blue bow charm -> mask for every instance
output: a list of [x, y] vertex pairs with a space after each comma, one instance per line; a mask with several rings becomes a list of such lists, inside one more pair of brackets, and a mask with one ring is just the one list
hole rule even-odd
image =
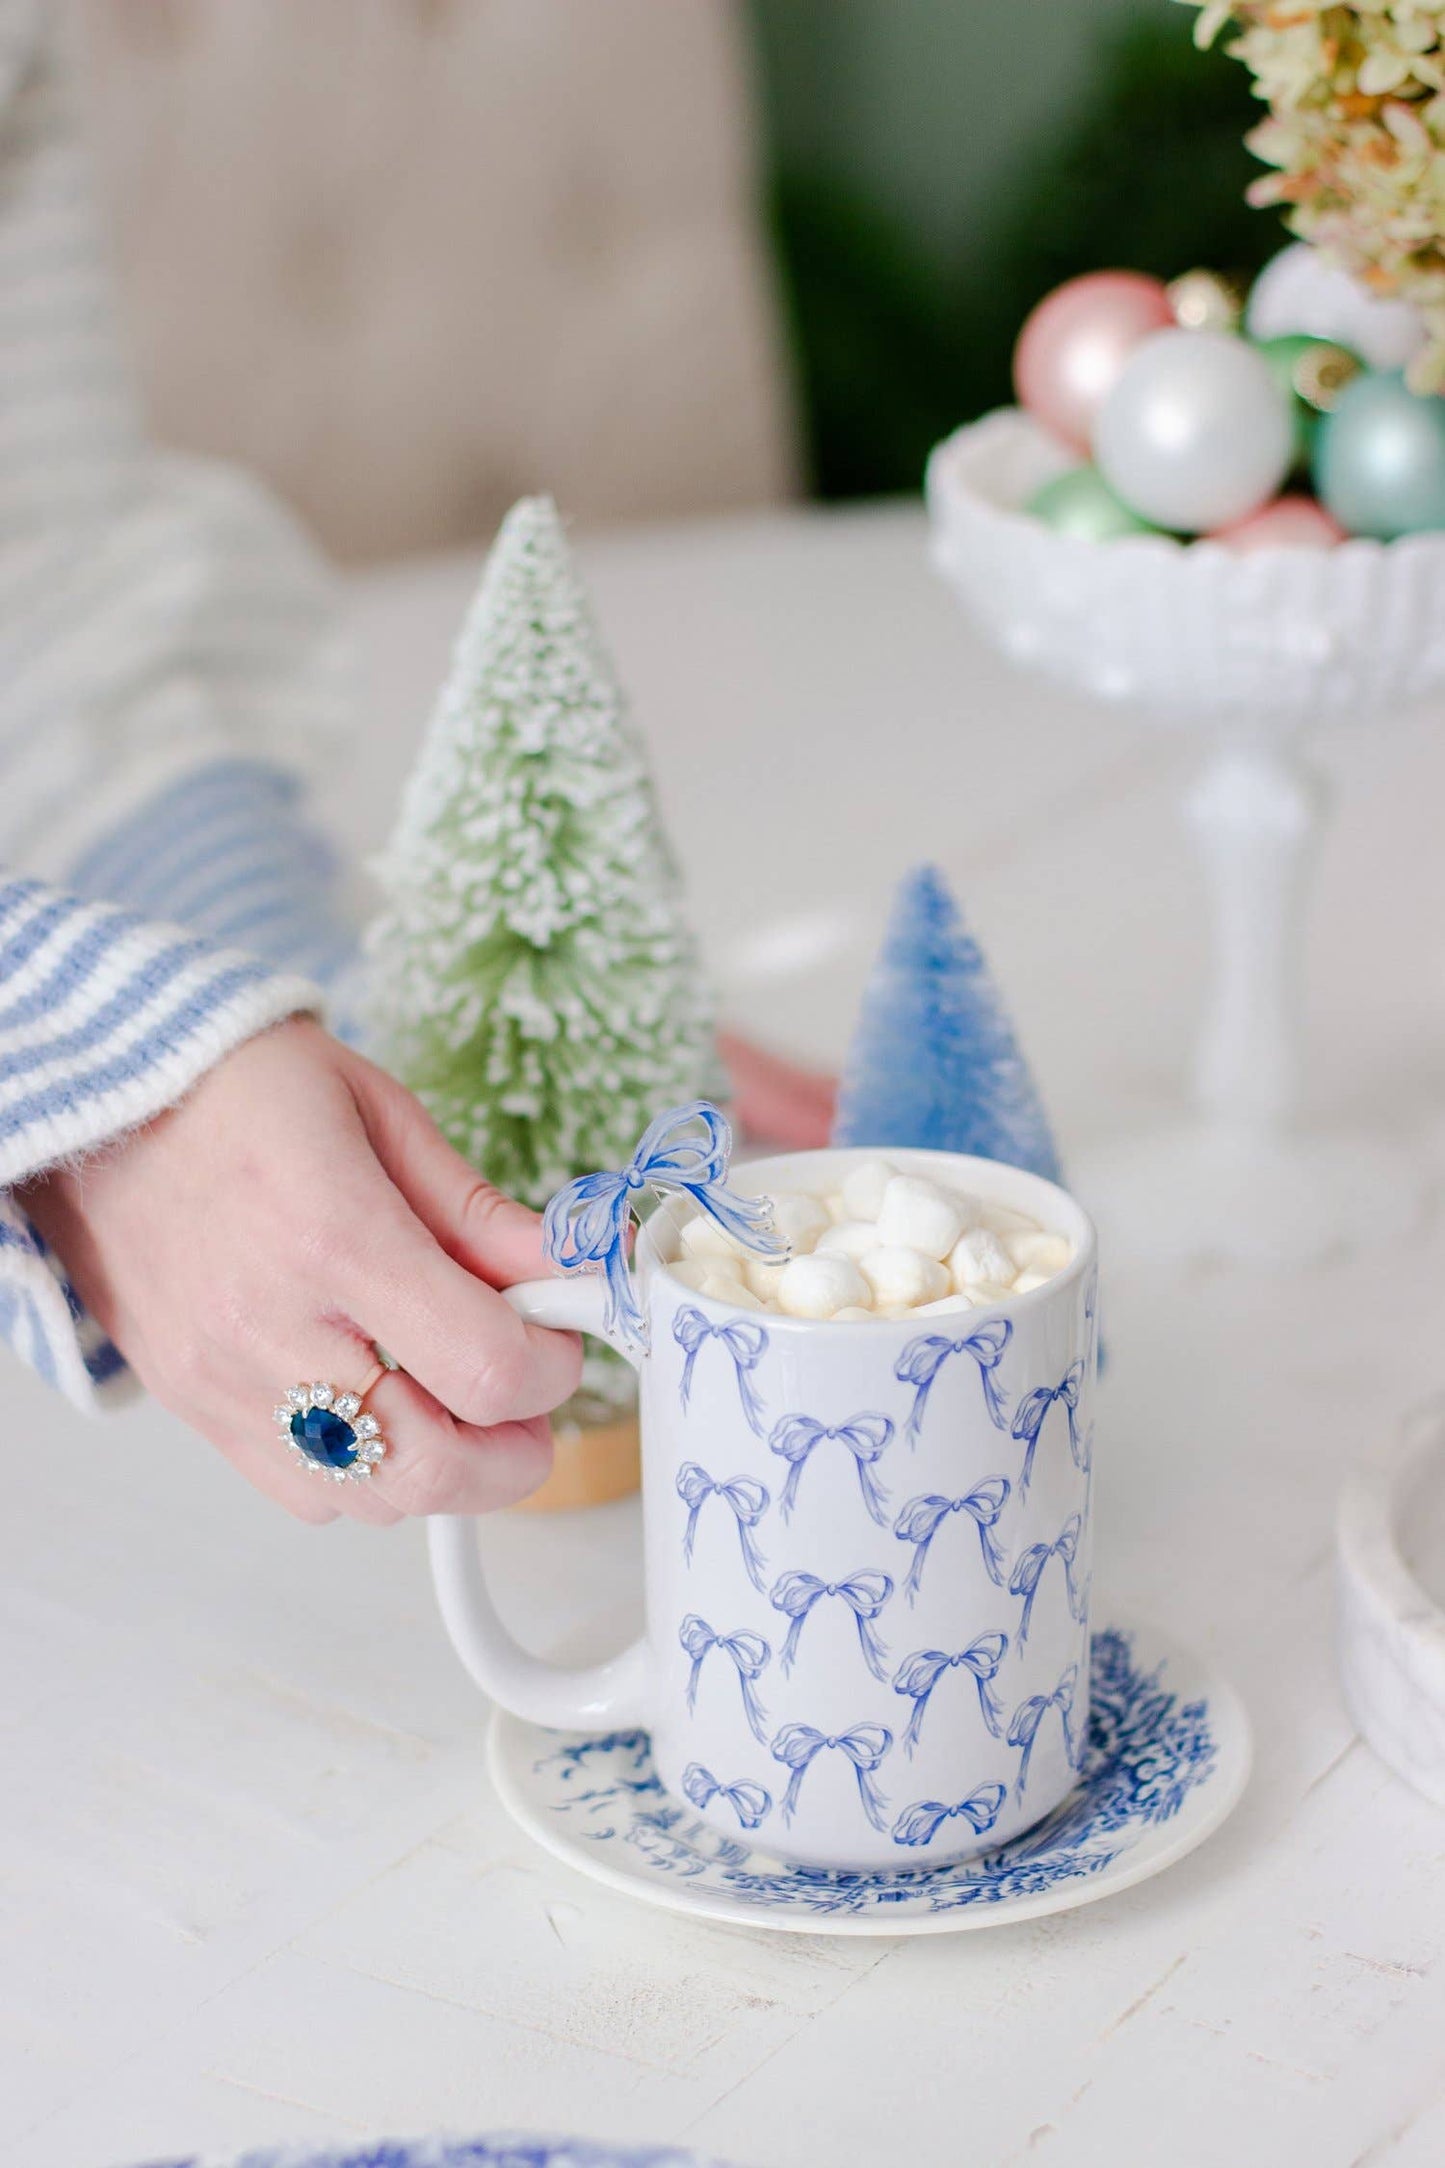
[[954, 1818], [964, 1818], [980, 1837], [993, 1827], [1006, 1796], [1005, 1787], [997, 1782], [989, 1782], [980, 1786], [965, 1799], [952, 1806], [936, 1801], [920, 1802], [904, 1810], [895, 1823], [892, 1834], [896, 1843], [907, 1846], [924, 1846], [930, 1843], [944, 1824]]
[[910, 1441], [917, 1441], [930, 1391], [943, 1365], [954, 1355], [968, 1354], [977, 1365], [986, 1407], [996, 1428], [1007, 1428], [1006, 1402], [995, 1374], [1012, 1336], [1012, 1321], [997, 1318], [958, 1340], [931, 1333], [907, 1344], [896, 1364], [895, 1375], [899, 1382], [913, 1386], [915, 1396], [906, 1426]]
[[1027, 1641], [1033, 1605], [1042, 1576], [1051, 1558], [1057, 1556], [1064, 1566], [1069, 1610], [1076, 1623], [1082, 1624], [1085, 1613], [1085, 1597], [1076, 1588], [1074, 1572], [1082, 1530], [1081, 1516], [1076, 1513], [1070, 1516], [1052, 1543], [1036, 1543], [1025, 1550], [1016, 1563], [1009, 1581], [1009, 1593], [1024, 1598], [1017, 1642], [1021, 1648]]
[[710, 1496], [721, 1497], [734, 1515], [745, 1568], [751, 1583], [761, 1593], [765, 1592], [764, 1565], [753, 1531], [770, 1504], [770, 1493], [759, 1481], [743, 1475], [722, 1482], [715, 1479], [699, 1464], [690, 1460], [677, 1471], [676, 1488], [688, 1511], [683, 1547], [685, 1562], [691, 1564], [698, 1521], [702, 1508]]
[[734, 1364], [738, 1392], [746, 1420], [756, 1436], [763, 1436], [761, 1401], [751, 1375], [768, 1349], [769, 1341], [765, 1327], [750, 1320], [713, 1323], [697, 1308], [684, 1307], [675, 1314], [672, 1333], [685, 1358], [681, 1377], [680, 1396], [684, 1410], [688, 1405], [694, 1366], [700, 1349], [709, 1338], [719, 1341]]
[[892, 1681], [894, 1691], [914, 1702], [904, 1737], [905, 1752], [911, 1756], [920, 1739], [922, 1724], [932, 1692], [949, 1669], [961, 1669], [973, 1678], [984, 1722], [993, 1737], [1002, 1737], [1002, 1707], [992, 1686], [1008, 1648], [1008, 1637], [1001, 1632], [987, 1632], [977, 1637], [968, 1647], [952, 1655], [939, 1650], [918, 1651], [905, 1659]]
[[1012, 1428], [1012, 1438], [1027, 1445], [1020, 1481], [1020, 1495], [1026, 1495], [1030, 1483], [1034, 1458], [1043, 1424], [1052, 1405], [1061, 1404], [1066, 1411], [1070, 1452], [1076, 1466], [1082, 1471], [1086, 1464], [1077, 1425], [1077, 1408], [1085, 1370], [1083, 1359], [1076, 1359], [1056, 1388], [1040, 1387], [1030, 1392], [1020, 1404]]
[[742, 1829], [755, 1830], [772, 1810], [772, 1796], [763, 1786], [744, 1780], [729, 1785], [724, 1783], [702, 1764], [693, 1761], [685, 1768], [681, 1782], [684, 1795], [701, 1812], [715, 1799], [722, 1798], [733, 1808]]
[[768, 1440], [769, 1449], [788, 1462], [788, 1473], [780, 1503], [782, 1515], [787, 1522], [795, 1505], [801, 1473], [814, 1449], [823, 1442], [838, 1441], [852, 1454], [864, 1503], [871, 1518], [880, 1526], [886, 1526], [887, 1493], [872, 1468], [894, 1437], [894, 1423], [884, 1414], [868, 1412], [855, 1415], [841, 1425], [829, 1427], [805, 1415], [785, 1415], [774, 1428]]
[[1011, 1491], [1006, 1477], [992, 1477], [957, 1499], [929, 1493], [910, 1500], [901, 1510], [892, 1530], [897, 1538], [917, 1547], [904, 1584], [909, 1603], [916, 1600], [930, 1547], [941, 1525], [952, 1514], [963, 1514], [976, 1524], [985, 1567], [995, 1585], [1004, 1586], [1004, 1555], [994, 1529]]
[[771, 1742], [771, 1754], [791, 1772], [781, 1809], [785, 1823], [791, 1822], [806, 1772], [820, 1751], [841, 1751], [852, 1764], [863, 1809], [871, 1825], [880, 1833], [886, 1833], [884, 1801], [872, 1777], [892, 1746], [892, 1735], [885, 1726], [864, 1723], [841, 1735], [827, 1735], [806, 1724], [794, 1723], [784, 1726]]
[[699, 1681], [706, 1659], [714, 1649], [721, 1650], [735, 1667], [744, 1710], [750, 1728], [760, 1743], [766, 1743], [766, 1716], [753, 1684], [771, 1660], [771, 1647], [762, 1637], [746, 1629], [721, 1634], [697, 1614], [687, 1614], [679, 1629], [679, 1642], [692, 1663], [685, 1696], [689, 1711], [695, 1710]]
[[733, 1238], [763, 1257], [786, 1256], [788, 1246], [774, 1233], [769, 1200], [739, 1197], [724, 1186], [731, 1153], [731, 1132], [722, 1114], [707, 1101], [697, 1101], [662, 1114], [649, 1125], [626, 1169], [584, 1175], [568, 1183], [550, 1199], [544, 1217], [543, 1248], [549, 1261], [564, 1272], [602, 1270], [607, 1282], [607, 1325], [637, 1349], [647, 1349], [646, 1324], [633, 1292], [627, 1254], [630, 1225], [642, 1190], [686, 1194]]
[[805, 1570], [784, 1573], [773, 1586], [769, 1601], [791, 1621], [780, 1658], [782, 1670], [789, 1673], [795, 1659], [803, 1626], [820, 1598], [840, 1598], [852, 1612], [863, 1657], [875, 1679], [887, 1683], [886, 1654], [873, 1623], [892, 1596], [895, 1583], [885, 1572], [860, 1571], [837, 1583], [825, 1582]]
[[1030, 1758], [1039, 1728], [1050, 1710], [1057, 1710], [1060, 1717], [1067, 1759], [1071, 1768], [1077, 1768], [1077, 1750], [1072, 1728], [1072, 1715], [1077, 1687], [1078, 1667], [1072, 1663], [1061, 1675], [1057, 1684], [1050, 1694], [1032, 1696], [1021, 1704], [1014, 1714], [1007, 1733], [1007, 1744], [1021, 1750], [1015, 1796], [1022, 1797], [1027, 1781]]

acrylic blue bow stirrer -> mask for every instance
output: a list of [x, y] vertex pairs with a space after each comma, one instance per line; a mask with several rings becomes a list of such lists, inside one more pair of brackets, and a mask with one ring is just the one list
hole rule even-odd
[[784, 1258], [789, 1248], [775, 1233], [770, 1199], [741, 1197], [726, 1187], [732, 1140], [729, 1125], [717, 1108], [705, 1101], [697, 1101], [662, 1114], [649, 1125], [626, 1169], [584, 1175], [568, 1183], [551, 1198], [544, 1216], [544, 1255], [563, 1272], [602, 1271], [607, 1283], [607, 1324], [636, 1348], [647, 1350], [647, 1327], [634, 1295], [628, 1260], [629, 1231], [643, 1190], [686, 1194], [734, 1239], [763, 1258]]

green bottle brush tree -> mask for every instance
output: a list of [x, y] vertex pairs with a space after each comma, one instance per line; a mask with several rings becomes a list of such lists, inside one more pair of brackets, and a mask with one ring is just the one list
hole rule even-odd
[[[397, 825], [378, 867], [385, 903], [369, 932], [365, 1003], [375, 1055], [419, 1096], [453, 1145], [498, 1187], [538, 1208], [572, 1176], [622, 1164], [657, 1110], [707, 1094], [716, 1081], [711, 1006], [642, 747], [550, 498], [527, 498], [515, 505], [500, 530], [401, 804]], [[577, 1420], [604, 1421], [631, 1401], [631, 1375], [609, 1350], [589, 1348]]]

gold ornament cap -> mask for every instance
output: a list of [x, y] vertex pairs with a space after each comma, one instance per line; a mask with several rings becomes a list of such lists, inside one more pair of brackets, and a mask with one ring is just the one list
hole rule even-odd
[[1204, 268], [1194, 268], [1166, 284], [1166, 295], [1178, 325], [1184, 329], [1232, 332], [1238, 329], [1243, 316], [1244, 294], [1238, 282], [1224, 274]]
[[1291, 375], [1294, 390], [1300, 399], [1317, 412], [1326, 413], [1333, 409], [1345, 387], [1361, 373], [1364, 365], [1358, 355], [1345, 347], [1321, 340], [1304, 349], [1295, 360]]

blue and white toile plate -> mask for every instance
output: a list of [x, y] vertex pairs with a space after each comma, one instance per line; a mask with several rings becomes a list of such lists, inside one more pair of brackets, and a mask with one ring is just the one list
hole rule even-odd
[[636, 1730], [597, 1737], [550, 1731], [497, 1711], [489, 1741], [490, 1770], [504, 1804], [524, 1829], [564, 1862], [628, 1895], [677, 1911], [741, 1926], [812, 1933], [910, 1935], [1007, 1924], [1097, 1901], [1160, 1873], [1203, 1842], [1225, 1820], [1243, 1791], [1252, 1758], [1248, 1719], [1233, 1688], [1196, 1657], [1140, 1625], [1099, 1631], [1093, 1636], [1089, 1727], [1080, 1786], [1053, 1814], [1015, 1840], [963, 1862], [872, 1873], [805, 1869], [720, 1835], [663, 1790], [653, 1769], [648, 1735]]
[[723, 2163], [706, 2161], [689, 2149], [629, 2145], [617, 2147], [591, 2140], [515, 2132], [500, 2132], [469, 2139], [443, 2137], [352, 2141], [318, 2150], [314, 2145], [253, 2150], [225, 2164], [193, 2161], [156, 2164], [156, 2168], [725, 2168]]

